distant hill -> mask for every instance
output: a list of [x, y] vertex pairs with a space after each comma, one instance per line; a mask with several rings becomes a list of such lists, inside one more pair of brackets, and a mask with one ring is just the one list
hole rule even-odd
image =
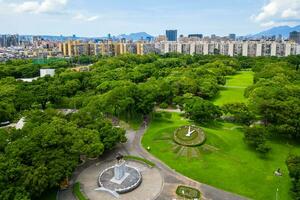
[[277, 35], [275, 36], [281, 35], [285, 38], [287, 38], [289, 37], [289, 33], [293, 31], [300, 31], [300, 25], [294, 27], [286, 26], [282, 26], [274, 27], [265, 31], [256, 34], [250, 35], [248, 36], [255, 37], [255, 38], [257, 37], [266, 36], [270, 36]]
[[[56, 41], [79, 40], [85, 40], [87, 41], [93, 39], [91, 40], [107, 39], [107, 37], [85, 37], [67, 36], [59, 36], [45, 35], [41, 35], [39, 36], [45, 40]], [[145, 32], [139, 32], [137, 33], [123, 34], [116, 36], [112, 36], [113, 39], [121, 39], [125, 38], [126, 40], [130, 40], [135, 41], [143, 39], [147, 39], [148, 37], [153, 38], [155, 38], [154, 37]], [[21, 37], [29, 39], [33, 37], [35, 35], [21, 35]]]
[[152, 38], [154, 37], [145, 32], [140, 32], [136, 33], [131, 33], [127, 35], [126, 34], [122, 34], [115, 37], [119, 39], [125, 38], [127, 40], [131, 40], [135, 41], [148, 38], [148, 37]]
[[56, 41], [63, 42], [61, 41], [74, 40], [86, 40], [95, 39], [99, 39], [99, 37], [84, 37], [68, 36], [63, 36], [47, 35], [20, 35], [21, 38], [24, 38], [29, 40], [31, 39], [35, 36], [37, 36], [45, 40]]

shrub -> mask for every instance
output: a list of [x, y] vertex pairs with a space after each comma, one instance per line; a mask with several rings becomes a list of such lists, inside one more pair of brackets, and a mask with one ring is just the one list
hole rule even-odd
[[178, 186], [176, 192], [176, 194], [180, 196], [181, 197], [191, 199], [200, 199], [201, 195], [200, 191], [194, 188], [189, 187], [185, 186]]
[[160, 104], [159, 107], [163, 109], [167, 109], [168, 108], [168, 104], [164, 102]]

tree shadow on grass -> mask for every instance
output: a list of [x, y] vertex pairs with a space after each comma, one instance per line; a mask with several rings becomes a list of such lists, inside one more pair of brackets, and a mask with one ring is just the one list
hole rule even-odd
[[206, 128], [215, 129], [221, 129], [223, 127], [223, 123], [220, 121], [219, 121], [213, 120], [215, 121], [205, 122], [199, 123], [195, 123], [195, 125]]

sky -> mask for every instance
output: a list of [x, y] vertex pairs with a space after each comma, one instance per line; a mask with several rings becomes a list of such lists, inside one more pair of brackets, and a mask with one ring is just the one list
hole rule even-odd
[[0, 0], [0, 34], [11, 34], [15, 33], [22, 34], [45, 35], [72, 35], [92, 37], [106, 36], [109, 32], [113, 35], [125, 34], [139, 32], [146, 32], [155, 36], [165, 33], [165, 29], [177, 29], [179, 34], [201, 33], [205, 35], [216, 34], [222, 36], [232, 33], [239, 35], [245, 35], [259, 32], [266, 29], [276, 26], [287, 25], [294, 26], [300, 24], [300, 0], [146, 0], [36, 0]]

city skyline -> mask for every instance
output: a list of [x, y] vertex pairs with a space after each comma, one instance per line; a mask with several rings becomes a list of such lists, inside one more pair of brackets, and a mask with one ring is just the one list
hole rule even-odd
[[104, 36], [108, 34], [117, 35], [125, 33], [140, 32], [146, 32], [154, 36], [164, 34], [164, 30], [169, 29], [177, 29], [179, 34], [187, 35], [193, 33], [225, 35], [232, 33], [239, 35], [246, 35], [261, 31], [275, 26], [286, 25], [294, 26], [300, 23], [299, 11], [300, 9], [300, 2], [297, 0], [289, 0], [285, 1], [275, 0], [229, 0], [225, 2], [220, 0], [209, 1], [205, 0], [198, 1], [194, 0], [184, 1], [172, 0], [156, 1], [158, 0], [146, 1], [131, 0], [130, 3], [119, 0], [105, 1], [87, 0], [89, 1], [77, 0], [0, 0], [0, 19], [2, 23], [1, 33], [14, 34], [12, 33], [39, 35], [75, 35], [86, 37], [97, 37]]

